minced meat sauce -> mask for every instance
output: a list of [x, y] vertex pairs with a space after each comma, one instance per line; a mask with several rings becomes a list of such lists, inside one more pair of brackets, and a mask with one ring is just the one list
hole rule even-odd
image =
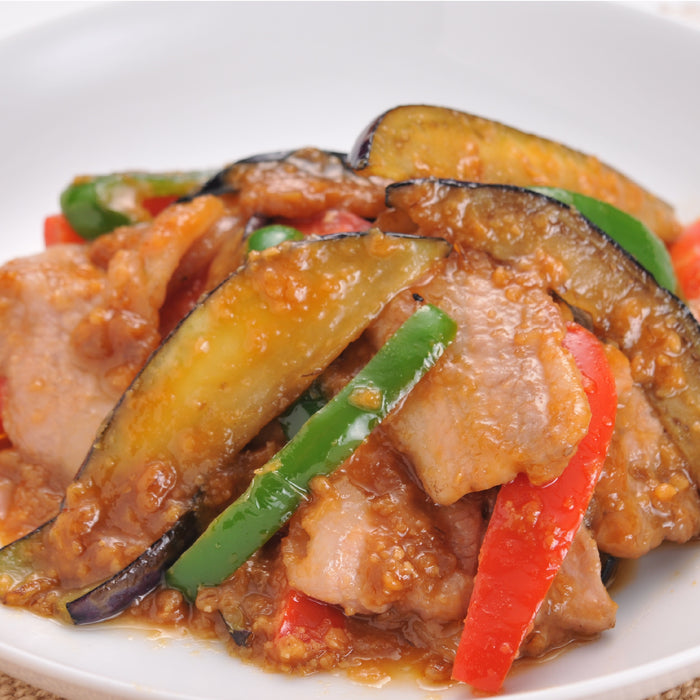
[[[561, 343], [572, 312], [547, 291], [566, 279], [567, 270], [550, 256], [528, 257], [499, 264], [484, 253], [458, 249], [426, 280], [396, 297], [365, 332], [319, 378], [326, 394], [334, 394], [360, 368], [407, 315], [413, 294], [444, 307], [459, 323], [458, 339], [405, 403], [335, 474], [313, 480], [309, 498], [281, 531], [220, 586], [202, 589], [192, 605], [177, 591], [161, 587], [132, 605], [123, 615], [160, 627], [187, 629], [197, 635], [221, 639], [232, 652], [272, 669], [303, 673], [341, 667], [367, 679], [408, 662], [431, 682], [448, 681], [476, 571], [479, 550], [499, 485], [523, 471], [540, 484], [560, 474], [587, 429], [590, 413], [577, 368]], [[78, 585], [112, 563], [81, 564], [79, 548], [101, 506], [69, 486], [103, 419], [161, 339], [200, 296], [244, 262], [243, 238], [250, 219], [306, 221], [337, 208], [373, 220], [383, 208], [383, 186], [345, 172], [336, 157], [307, 149], [277, 168], [265, 161], [229, 174], [231, 193], [199, 197], [159, 216], [153, 224], [120, 229], [84, 246], [55, 247], [33, 257], [10, 262], [0, 269], [0, 367], [4, 436], [0, 451], [0, 538], [6, 544], [55, 515], [64, 496], [76, 509], [52, 535], [53, 560], [70, 562], [50, 575], [19, 585], [0, 575], [2, 601], [54, 616], [57, 589]], [[637, 557], [666, 540], [685, 541], [700, 532], [700, 501], [686, 462], [664, 431], [621, 352], [611, 345], [608, 350], [620, 400], [613, 444], [588, 514], [519, 653], [536, 657], [576, 639], [593, 637], [614, 625], [616, 607], [601, 580], [599, 549], [619, 557]], [[285, 443], [281, 427], [274, 420], [227, 467], [215, 470], [203, 487], [207, 507], [214, 513], [244, 490], [252, 474]], [[129, 507], [170, 523], [179, 507], [173, 476], [152, 464], [135, 481]], [[121, 541], [106, 544], [102, 555], [129, 562], [144, 546], [144, 534], [121, 527]], [[311, 602], [299, 613], [297, 595]]]

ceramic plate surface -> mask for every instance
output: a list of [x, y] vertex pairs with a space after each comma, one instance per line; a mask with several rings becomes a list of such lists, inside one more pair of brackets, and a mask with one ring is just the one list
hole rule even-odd
[[[599, 156], [673, 203], [684, 221], [700, 216], [700, 97], [695, 80], [700, 60], [700, 32], [613, 4], [400, 3], [363, 4], [128, 3], [93, 7], [0, 42], [0, 243], [3, 260], [42, 249], [42, 218], [58, 209], [57, 195], [75, 174], [121, 170], [214, 167], [254, 153], [307, 145], [347, 151], [362, 128], [378, 113], [400, 103], [430, 103], [459, 108], [550, 137]], [[74, 630], [14, 609], [0, 609], [0, 668], [70, 698], [200, 698], [262, 697], [400, 700], [471, 698], [467, 688], [427, 689], [401, 680], [373, 689], [334, 675], [299, 679], [267, 674], [228, 657], [219, 647], [110, 625]], [[592, 697], [642, 698], [700, 675], [700, 630], [696, 613], [700, 600], [700, 550], [692, 546], [663, 548], [641, 561], [627, 583], [614, 594], [620, 606], [617, 627], [595, 643], [575, 647], [549, 662], [523, 666], [508, 679], [502, 698], [525, 700], [561, 700]]]

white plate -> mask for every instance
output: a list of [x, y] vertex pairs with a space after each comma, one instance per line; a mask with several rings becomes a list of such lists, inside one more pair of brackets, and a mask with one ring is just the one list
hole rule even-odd
[[[74, 174], [138, 168], [181, 168], [217, 165], [252, 153], [309, 144], [341, 150], [349, 149], [357, 133], [376, 114], [399, 103], [420, 102], [448, 105], [494, 118], [595, 153], [676, 204], [686, 221], [700, 215], [700, 97], [696, 83], [700, 54], [700, 33], [620, 6], [605, 4], [350, 3], [346, 4], [156, 4], [129, 3], [94, 7], [0, 43], [0, 244], [4, 259], [40, 249], [42, 217], [56, 210], [58, 193]], [[402, 698], [469, 698], [469, 690], [429, 691], [398, 681], [376, 690], [333, 676], [294, 679], [263, 673], [226, 656], [216, 645], [184, 640], [163, 640], [142, 632], [109, 626], [73, 630], [13, 609], [0, 609], [0, 668], [70, 698], [226, 698], [254, 694], [260, 697]], [[642, 698], [700, 674], [700, 627], [696, 620], [700, 553], [695, 546], [662, 549], [641, 562], [633, 579], [615, 595], [620, 607], [617, 627], [598, 642], [573, 648], [551, 662], [531, 665], [512, 674], [502, 698], [540, 700], [592, 697]]]

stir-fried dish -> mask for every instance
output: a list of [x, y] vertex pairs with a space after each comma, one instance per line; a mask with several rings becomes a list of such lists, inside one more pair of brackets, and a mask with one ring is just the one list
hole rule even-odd
[[1, 601], [78, 626], [121, 616], [217, 639], [234, 654], [279, 672], [306, 673], [341, 668], [365, 679], [406, 664], [431, 682], [460, 681], [487, 693], [501, 688], [513, 663], [613, 629], [617, 609], [608, 589], [618, 561], [638, 558], [667, 541], [684, 543], [700, 533], [700, 329], [691, 310], [700, 298], [700, 227], [682, 228], [670, 206], [596, 158], [494, 122], [444, 108], [415, 105], [390, 109], [365, 129], [348, 155], [309, 148], [245, 158], [217, 172], [165, 173], [136, 172], [76, 178], [61, 196], [61, 213], [46, 218], [46, 250], [0, 267], [0, 544]]

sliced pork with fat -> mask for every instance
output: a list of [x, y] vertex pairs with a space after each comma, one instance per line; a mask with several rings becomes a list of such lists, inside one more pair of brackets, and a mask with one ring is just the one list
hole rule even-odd
[[442, 505], [453, 503], [467, 493], [484, 490], [511, 480], [518, 472], [526, 472], [534, 483], [544, 483], [562, 472], [587, 429], [590, 411], [572, 355], [561, 346], [566, 327], [559, 310], [545, 290], [543, 279], [530, 272], [492, 264], [484, 254], [468, 253], [448, 261], [443, 273], [399, 296], [388, 305], [370, 332], [378, 347], [410, 312], [413, 292], [446, 310], [459, 323], [458, 337], [433, 370], [418, 385], [389, 423], [392, 439], [411, 460], [429, 496]]
[[349, 614], [378, 614], [392, 608], [424, 618], [447, 621], [464, 617], [476, 566], [476, 549], [472, 543], [481, 539], [483, 527], [480, 499], [466, 500], [452, 507], [463, 531], [453, 544], [449, 537], [449, 530], [440, 528], [436, 507], [410, 478], [401, 457], [375, 434], [336, 474], [313, 483], [313, 500], [296, 514], [282, 546], [283, 557], [290, 585], [314, 598], [341, 606]]

